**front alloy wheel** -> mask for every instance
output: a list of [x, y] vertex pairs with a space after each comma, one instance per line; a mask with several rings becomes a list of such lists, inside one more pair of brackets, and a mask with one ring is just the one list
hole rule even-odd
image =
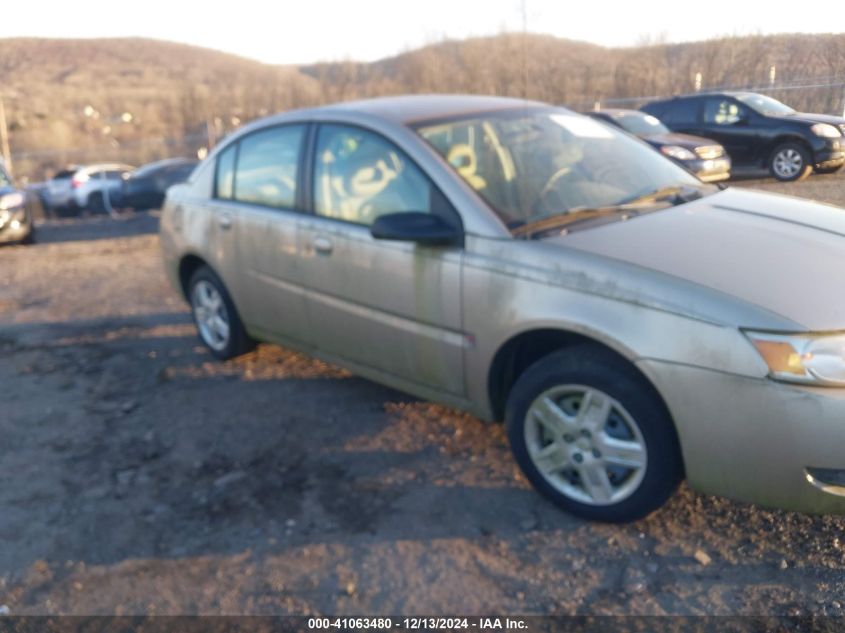
[[643, 517], [659, 507], [671, 496], [683, 476], [683, 466], [677, 433], [664, 403], [654, 388], [634, 366], [610, 350], [589, 342], [554, 352], [534, 363], [520, 375], [510, 392], [506, 408], [507, 431], [513, 455], [526, 477], [539, 492], [566, 511], [587, 519], [611, 522], [632, 521]]
[[524, 429], [526, 446], [533, 464], [551, 486], [569, 498], [588, 505], [607, 505], [620, 502], [630, 497], [642, 481], [647, 465], [647, 449], [641, 432], [635, 420], [619, 402], [601, 390], [581, 385], [561, 385], [543, 392], [532, 404], [527, 413]]
[[795, 181], [800, 180], [807, 176], [812, 170], [807, 150], [797, 143], [785, 143], [775, 149], [770, 159], [770, 172], [777, 180], [784, 181]]

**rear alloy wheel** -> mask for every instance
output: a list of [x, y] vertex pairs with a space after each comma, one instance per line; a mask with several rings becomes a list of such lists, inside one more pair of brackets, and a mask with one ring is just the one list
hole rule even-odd
[[193, 275], [190, 283], [189, 296], [194, 320], [200, 337], [203, 342], [217, 358], [224, 360], [235, 357], [247, 352], [254, 347], [254, 343], [248, 336], [231, 299], [223, 284], [214, 272], [206, 266], [202, 266]]
[[652, 388], [634, 368], [603, 348], [585, 345], [555, 352], [531, 366], [517, 381], [508, 400], [506, 419], [509, 438], [514, 457], [531, 483], [545, 496], [565, 510], [587, 519], [612, 522], [632, 521], [643, 517], [662, 505], [674, 491], [681, 479], [683, 470], [675, 429], [664, 406]]
[[797, 181], [807, 177], [813, 171], [809, 152], [802, 144], [789, 142], [776, 147], [770, 158], [769, 167], [771, 175], [779, 181]]

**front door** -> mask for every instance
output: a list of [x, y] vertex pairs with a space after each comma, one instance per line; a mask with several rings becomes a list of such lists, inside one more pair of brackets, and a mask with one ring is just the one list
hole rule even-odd
[[463, 253], [460, 247], [428, 247], [409, 242], [377, 240], [370, 235], [370, 225], [380, 214], [410, 211], [448, 214], [452, 221], [459, 221], [456, 212], [427, 177], [397, 147], [376, 133], [358, 127], [327, 124], [319, 126], [315, 146], [313, 185], [314, 215], [302, 221], [299, 235], [302, 270], [315, 345], [323, 351], [402, 379], [458, 395], [464, 394], [463, 353], [468, 341], [461, 329], [460, 273]]
[[714, 140], [723, 145], [736, 166], [747, 166], [753, 163], [756, 156], [757, 136], [759, 132], [754, 127], [751, 116], [747, 108], [733, 99], [726, 97], [713, 97], [705, 100], [702, 115], [702, 125], [700, 135]]

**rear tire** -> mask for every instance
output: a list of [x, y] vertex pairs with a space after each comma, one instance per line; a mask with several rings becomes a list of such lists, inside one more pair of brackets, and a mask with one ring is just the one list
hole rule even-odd
[[813, 169], [810, 150], [801, 143], [793, 142], [787, 142], [776, 147], [769, 158], [769, 172], [776, 179], [783, 182], [793, 182], [801, 180], [809, 176]]
[[89, 197], [85, 208], [91, 213], [97, 215], [102, 215], [107, 213], [107, 211], [103, 194], [99, 192], [94, 192]]
[[634, 367], [608, 350], [588, 344], [557, 351], [536, 362], [521, 375], [512, 389], [506, 406], [506, 425], [513, 455], [525, 475], [538, 491], [562, 509], [585, 519], [609, 522], [627, 522], [642, 518], [661, 506], [673, 493], [683, 477], [683, 465], [675, 428], [665, 406], [651, 385]]
[[255, 348], [255, 342], [248, 335], [231, 298], [222, 281], [208, 266], [202, 266], [194, 272], [189, 283], [188, 297], [191, 305], [193, 318], [200, 338], [214, 356], [221, 360], [225, 360], [239, 356]]

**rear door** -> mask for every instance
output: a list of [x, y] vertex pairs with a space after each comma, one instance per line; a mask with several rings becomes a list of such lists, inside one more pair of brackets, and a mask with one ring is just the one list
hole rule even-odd
[[315, 345], [323, 351], [395, 377], [458, 395], [464, 394], [463, 353], [468, 341], [461, 331], [460, 275], [463, 250], [459, 247], [427, 247], [408, 242], [378, 240], [372, 237], [369, 226], [382, 214], [411, 211], [437, 213], [459, 224], [458, 215], [432, 181], [394, 144], [373, 131], [348, 125], [322, 124], [315, 137], [312, 186], [313, 215], [302, 223], [300, 245], [303, 280], [308, 289], [307, 304]]
[[665, 102], [662, 106], [662, 110], [655, 108], [643, 108], [658, 118], [673, 132], [677, 132], [698, 135], [701, 130], [701, 100], [697, 98], [684, 98]]
[[[310, 332], [297, 250], [297, 236], [302, 215], [300, 177], [300, 165], [308, 126], [304, 124], [290, 124], [263, 128], [244, 136], [221, 156], [218, 168], [217, 217], [219, 229], [236, 234], [237, 250], [236, 270], [231, 271], [231, 276], [237, 278], [237, 302], [243, 319], [249, 330], [269, 339], [280, 339], [308, 346], [310, 339]], [[233, 165], [231, 176], [226, 171]]]
[[237, 204], [238, 257], [241, 274], [241, 299], [246, 313], [245, 320], [249, 328], [267, 338], [288, 340], [307, 345], [311, 338], [297, 250], [298, 224], [302, 216], [300, 187], [302, 153], [308, 127], [305, 123], [267, 127], [250, 134], [238, 140], [237, 160], [232, 186], [232, 195]]

